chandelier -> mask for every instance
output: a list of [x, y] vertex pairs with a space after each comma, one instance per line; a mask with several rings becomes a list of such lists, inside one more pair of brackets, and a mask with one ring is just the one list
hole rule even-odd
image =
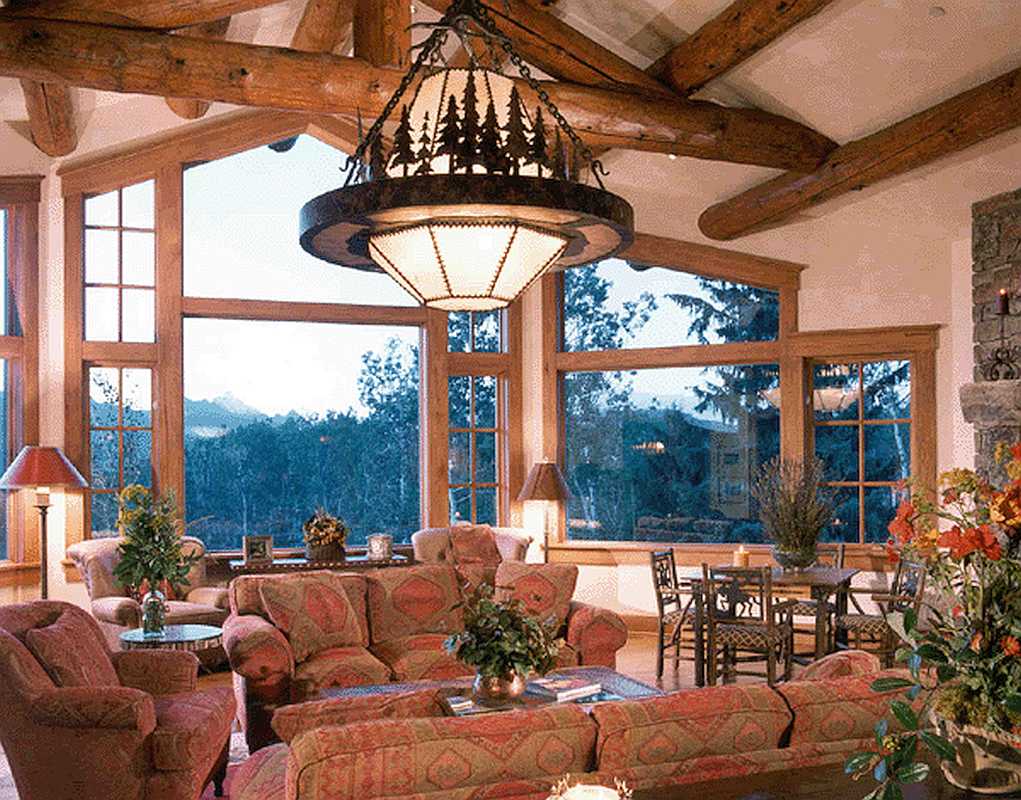
[[[633, 240], [633, 210], [626, 201], [604, 189], [603, 168], [551, 100], [507, 38], [500, 33], [480, 0], [455, 0], [437, 23], [415, 25], [431, 31], [397, 90], [349, 160], [344, 186], [306, 202], [300, 217], [300, 243], [307, 252], [330, 263], [362, 270], [385, 272], [424, 305], [446, 311], [487, 311], [507, 306], [550, 268], [582, 265], [614, 255]], [[538, 102], [530, 107], [515, 80], [481, 63], [474, 50], [480, 44], [488, 50], [487, 65], [509, 60]], [[442, 52], [452, 32], [468, 55], [467, 68], [450, 67]], [[595, 187], [581, 181], [583, 174], [595, 181]], [[390, 141], [383, 130], [394, 130]]]

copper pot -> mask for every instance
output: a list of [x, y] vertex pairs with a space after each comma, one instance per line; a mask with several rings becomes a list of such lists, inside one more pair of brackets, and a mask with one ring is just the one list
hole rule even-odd
[[485, 676], [480, 674], [476, 675], [473, 686], [473, 692], [476, 699], [481, 703], [505, 703], [519, 699], [524, 693], [526, 689], [526, 679], [516, 672], [509, 672], [501, 676]]

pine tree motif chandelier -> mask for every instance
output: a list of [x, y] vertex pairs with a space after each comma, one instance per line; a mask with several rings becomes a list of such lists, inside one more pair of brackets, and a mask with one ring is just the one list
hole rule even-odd
[[[438, 23], [413, 26], [432, 29], [407, 74], [350, 159], [344, 186], [307, 202], [300, 214], [301, 247], [316, 257], [341, 266], [387, 273], [423, 304], [446, 311], [482, 311], [505, 307], [550, 268], [584, 265], [617, 253], [633, 239], [633, 210], [625, 200], [605, 190], [602, 180], [603, 169], [493, 22], [480, 0], [455, 0]], [[480, 43], [488, 50], [487, 63], [499, 63], [505, 55], [539, 101], [530, 112], [514, 80], [479, 63], [474, 47]], [[456, 34], [470, 59], [467, 68], [448, 67], [441, 53], [451, 33]], [[397, 125], [391, 145], [385, 140], [384, 125], [393, 117]], [[590, 187], [578, 179], [584, 171], [598, 185]], [[410, 104], [404, 99], [417, 82]]]

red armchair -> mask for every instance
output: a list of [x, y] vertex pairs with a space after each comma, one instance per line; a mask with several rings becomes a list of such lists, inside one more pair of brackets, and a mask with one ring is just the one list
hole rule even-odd
[[191, 653], [147, 650], [109, 654], [100, 628], [93, 618], [76, 606], [54, 601], [41, 601], [0, 607], [0, 736], [19, 794], [25, 798], [73, 798], [77, 800], [196, 800], [210, 781], [215, 782], [218, 797], [222, 792], [235, 707], [230, 688], [196, 691], [198, 661]]

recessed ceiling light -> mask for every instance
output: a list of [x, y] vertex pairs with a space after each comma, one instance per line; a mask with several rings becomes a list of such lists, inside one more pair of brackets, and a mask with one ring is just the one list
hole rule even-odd
[[947, 12], [945, 8], [941, 6], [932, 6], [929, 10], [929, 16], [933, 18], [937, 18], [945, 16]]

